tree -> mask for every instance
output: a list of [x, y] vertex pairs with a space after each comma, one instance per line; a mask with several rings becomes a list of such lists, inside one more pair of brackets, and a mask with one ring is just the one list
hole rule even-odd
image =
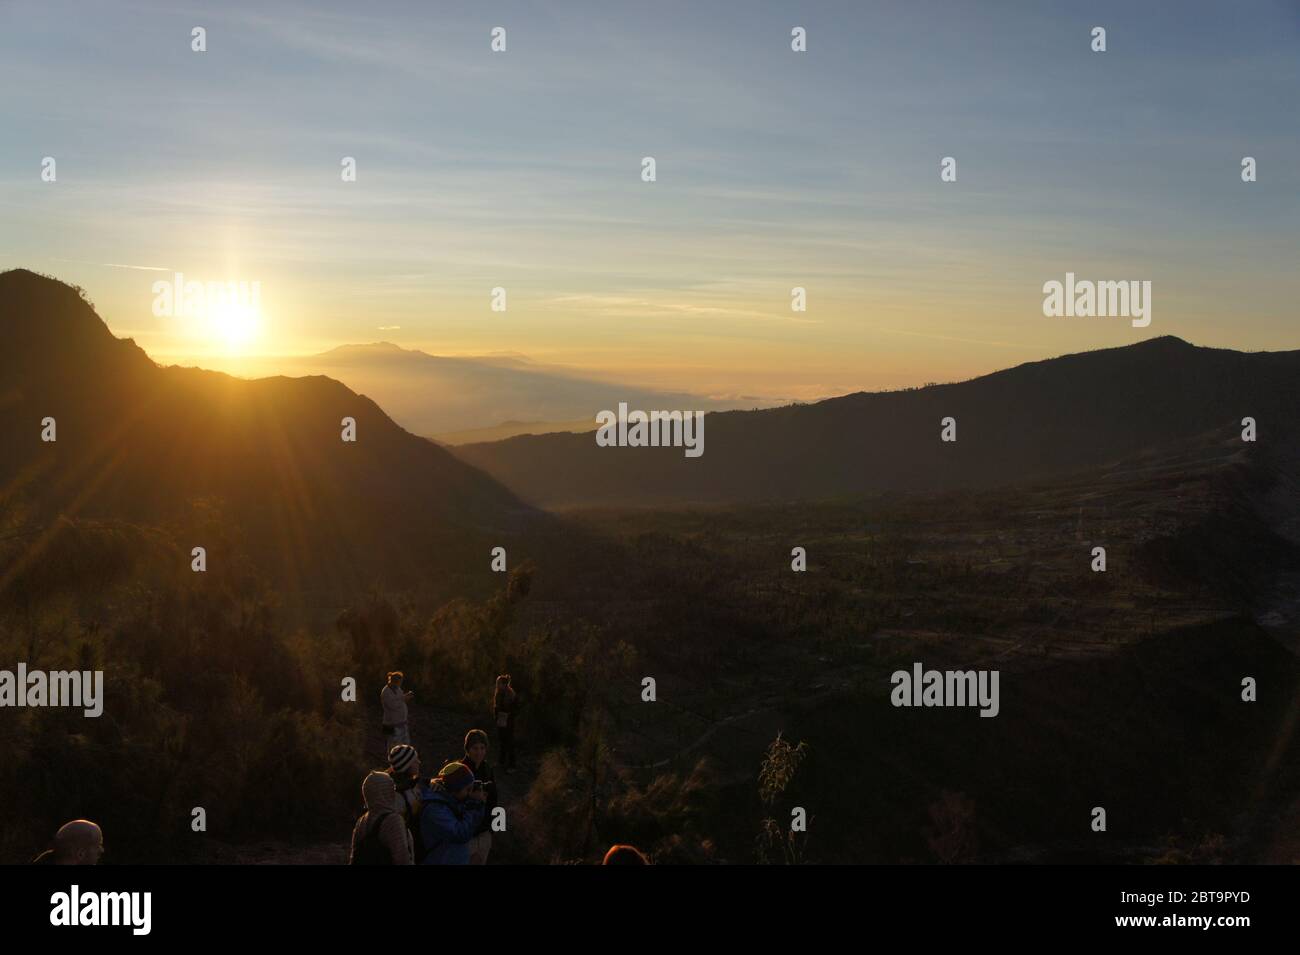
[[760, 832], [756, 840], [756, 850], [759, 862], [763, 864], [782, 863], [792, 865], [806, 861], [807, 829], [797, 831], [792, 824], [786, 829], [771, 814], [773, 807], [786, 792], [807, 752], [807, 744], [802, 741], [792, 746], [779, 732], [764, 754], [758, 777], [759, 797], [769, 814], [762, 820]]

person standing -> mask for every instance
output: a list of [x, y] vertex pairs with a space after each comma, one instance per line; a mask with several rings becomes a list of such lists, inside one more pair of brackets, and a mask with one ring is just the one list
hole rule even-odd
[[387, 674], [388, 683], [381, 691], [382, 719], [382, 728], [385, 738], [385, 751], [398, 744], [410, 744], [410, 739], [407, 702], [413, 697], [413, 692], [403, 692], [404, 674], [400, 671], [394, 671]]
[[465, 755], [463, 761], [472, 771], [476, 781], [481, 783], [486, 796], [483, 816], [475, 836], [471, 839], [469, 861], [471, 865], [481, 865], [486, 863], [492, 844], [491, 824], [493, 811], [497, 804], [497, 791], [493, 772], [486, 760], [489, 745], [487, 733], [480, 729], [471, 729], [465, 738], [464, 746]]
[[378, 771], [369, 773], [363, 783], [362, 790], [366, 811], [357, 819], [352, 836], [349, 865], [413, 865], [412, 838], [400, 813], [396, 811], [396, 792], [392, 776]]
[[424, 856], [423, 838], [419, 823], [419, 815], [422, 808], [421, 790], [421, 767], [417, 750], [409, 744], [397, 744], [391, 748], [388, 758], [390, 769], [386, 772], [394, 779], [396, 808], [406, 823], [412, 839], [415, 865], [421, 864]]
[[476, 787], [473, 773], [465, 763], [453, 762], [447, 764], [422, 792], [423, 807], [419, 817], [426, 853], [423, 865], [468, 865], [470, 860], [470, 843], [478, 829], [482, 817], [486, 794], [484, 788]]
[[515, 718], [518, 700], [517, 694], [511, 685], [511, 675], [503, 674], [497, 677], [494, 695], [493, 713], [498, 733], [501, 765], [508, 774], [513, 772], [515, 761], [514, 740]]

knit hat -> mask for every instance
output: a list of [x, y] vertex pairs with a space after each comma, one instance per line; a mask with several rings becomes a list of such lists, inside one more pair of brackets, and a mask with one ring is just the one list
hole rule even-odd
[[475, 778], [471, 769], [465, 764], [461, 762], [450, 762], [443, 767], [437, 778], [447, 791], [454, 793], [472, 784]]
[[395, 801], [395, 783], [389, 774], [381, 772], [370, 772], [363, 782], [362, 791], [364, 803], [368, 811], [379, 812], [387, 810], [392, 811], [396, 810]]
[[397, 744], [392, 747], [388, 754], [389, 764], [395, 774], [403, 774], [418, 758], [417, 750], [409, 744]]

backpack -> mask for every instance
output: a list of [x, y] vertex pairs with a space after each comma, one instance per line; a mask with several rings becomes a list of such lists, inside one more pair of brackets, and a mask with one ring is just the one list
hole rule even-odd
[[379, 832], [384, 819], [392, 812], [385, 812], [378, 815], [368, 815], [365, 830], [357, 843], [349, 864], [354, 865], [393, 865], [392, 856], [387, 847], [383, 845], [379, 838]]
[[421, 865], [427, 851], [423, 842], [423, 835], [419, 817], [424, 807], [423, 797], [420, 801], [420, 807], [418, 811], [411, 807], [410, 801], [405, 795], [412, 790], [408, 790], [398, 793], [398, 797], [407, 806], [406, 819], [407, 829], [411, 836], [413, 861], [415, 865]]

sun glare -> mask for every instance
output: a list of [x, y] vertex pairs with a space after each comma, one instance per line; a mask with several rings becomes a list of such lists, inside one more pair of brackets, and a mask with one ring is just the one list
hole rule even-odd
[[256, 305], [238, 302], [225, 302], [215, 307], [210, 314], [210, 329], [213, 336], [223, 341], [229, 351], [235, 352], [241, 351], [254, 341], [261, 333], [262, 321], [260, 311]]

